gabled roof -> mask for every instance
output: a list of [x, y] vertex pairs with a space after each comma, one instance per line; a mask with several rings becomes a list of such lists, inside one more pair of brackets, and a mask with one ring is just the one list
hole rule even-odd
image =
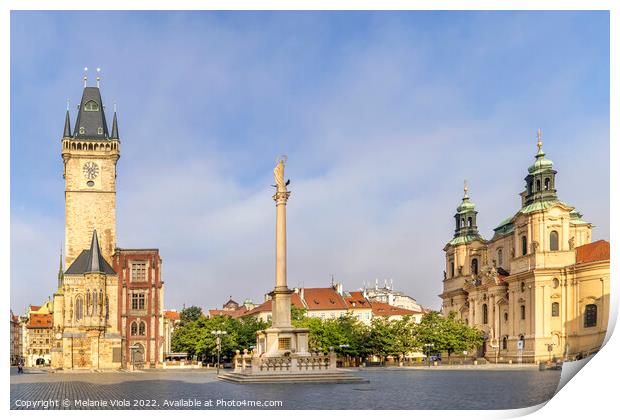
[[576, 264], [600, 261], [610, 260], [610, 243], [604, 240], [598, 240], [600, 241], [593, 242], [589, 244], [583, 245], [575, 248], [576, 252]]
[[90, 249], [88, 250], [83, 250], [66, 271], [65, 274], [73, 275], [97, 272], [114, 275], [116, 273], [112, 267], [108, 263], [102, 255], [98, 242], [96, 230], [94, 230]]
[[[272, 312], [273, 300], [269, 299], [264, 302], [250, 310], [244, 312], [242, 316], [248, 316], [266, 312]], [[300, 297], [298, 293], [292, 293], [291, 298], [291, 304], [296, 307], [300, 309], [305, 309], [305, 306]]]
[[411, 310], [403, 308], [393, 306], [383, 302], [377, 301], [371, 301], [372, 312], [374, 316], [401, 316], [418, 314], [424, 312], [418, 312]]
[[352, 291], [354, 292], [349, 292], [349, 296], [345, 296], [344, 298], [349, 309], [371, 309], [371, 305], [369, 301], [364, 296], [362, 292], [356, 291]]
[[341, 295], [332, 287], [328, 287], [326, 288], [304, 288], [303, 291], [305, 304], [308, 310], [347, 310], [347, 304]]

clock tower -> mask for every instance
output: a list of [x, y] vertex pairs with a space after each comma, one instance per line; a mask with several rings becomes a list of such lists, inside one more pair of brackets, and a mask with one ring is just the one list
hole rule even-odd
[[82, 251], [90, 248], [94, 229], [98, 232], [102, 256], [110, 262], [116, 246], [116, 214], [115, 209], [116, 187], [116, 165], [120, 155], [120, 142], [118, 134], [116, 111], [114, 113], [111, 133], [109, 132], [98, 82], [96, 87], [89, 87], [85, 85], [74, 128], [71, 130], [69, 110], [67, 108], [62, 145], [62, 158], [64, 165], [63, 176], [65, 180], [65, 266], [70, 266]]

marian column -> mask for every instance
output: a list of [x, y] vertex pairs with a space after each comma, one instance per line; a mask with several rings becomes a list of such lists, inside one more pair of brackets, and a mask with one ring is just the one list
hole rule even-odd
[[274, 176], [276, 184], [276, 193], [272, 196], [276, 204], [276, 284], [273, 293], [273, 300], [272, 317], [273, 327], [280, 328], [291, 328], [291, 297], [292, 291], [288, 289], [287, 282], [287, 269], [286, 265], [287, 261], [286, 226], [286, 206], [290, 193], [287, 189], [287, 184], [284, 180], [284, 173], [285, 157], [281, 157], [278, 161], [277, 165], [274, 169]]

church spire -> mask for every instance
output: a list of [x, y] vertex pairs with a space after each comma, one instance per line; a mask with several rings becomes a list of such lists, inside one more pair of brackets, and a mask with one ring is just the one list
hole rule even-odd
[[116, 104], [114, 104], [114, 111], [112, 128], [111, 137], [109, 138], [114, 139], [119, 139], [118, 128], [117, 117], [116, 108]]
[[67, 104], [66, 116], [65, 120], [63, 137], [68, 138], [66, 137], [71, 137], [70, 115], [69, 112], [68, 106]]
[[464, 236], [478, 236], [479, 234], [477, 229], [476, 220], [477, 211], [475, 209], [475, 204], [470, 200], [467, 180], [464, 180], [463, 189], [464, 192], [461, 204], [457, 208], [457, 212], [454, 217], [456, 222], [455, 237]]
[[86, 266], [85, 272], [103, 272], [104, 267], [105, 267], [99, 244], [96, 229], [92, 231], [93, 233], [89, 255], [90, 257], [87, 263], [87, 268]]
[[64, 275], [62, 259], [62, 248], [61, 246], [60, 255], [59, 267], [58, 276], [58, 286], [59, 290], [62, 286], [64, 281]]
[[528, 174], [525, 179], [526, 183], [526, 189], [524, 196], [523, 205], [529, 205], [537, 201], [550, 201], [557, 200], [557, 196], [555, 186], [555, 176], [557, 172], [553, 168], [553, 162], [547, 158], [542, 148], [541, 130], [539, 128], [537, 132], [537, 152], [535, 156], [536, 160], [528, 169]]

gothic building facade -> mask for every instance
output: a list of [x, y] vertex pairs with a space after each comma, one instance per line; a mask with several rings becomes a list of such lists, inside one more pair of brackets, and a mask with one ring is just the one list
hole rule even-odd
[[[98, 80], [96, 88], [85, 85], [79, 106], [75, 127], [71, 129], [69, 109], [67, 109], [63, 135], [61, 142], [65, 184], [65, 270], [58, 273], [58, 288], [54, 297], [52, 367], [66, 369], [116, 369], [128, 366], [132, 356], [128, 350], [131, 345], [127, 338], [127, 331], [131, 332], [130, 309], [127, 305], [128, 283], [124, 262], [133, 252], [116, 247], [116, 193], [117, 163], [120, 157], [120, 143], [117, 116], [114, 112], [111, 132], [108, 128]], [[144, 258], [156, 272], [156, 281], [149, 269], [145, 268], [149, 282], [135, 283], [151, 293], [152, 288], [157, 293], [156, 306], [149, 306], [140, 319], [146, 324], [144, 338], [152, 339], [151, 334], [157, 335], [154, 343], [145, 345], [141, 357], [153, 355], [148, 366], [155, 366], [161, 360], [159, 347], [162, 335], [161, 329], [151, 326], [158, 323], [163, 305], [163, 283], [159, 280], [161, 259], [155, 249]], [[156, 351], [148, 351], [154, 344]]]
[[610, 272], [609, 241], [592, 241], [592, 227], [575, 208], [559, 200], [556, 188], [556, 170], [543, 151], [539, 130], [538, 137], [538, 150], [534, 164], [529, 167], [519, 211], [503, 221], [495, 228], [493, 237], [487, 241], [478, 232], [476, 207], [469, 197], [467, 186], [461, 204], [456, 208], [454, 237], [445, 247], [445, 266], [442, 297], [444, 315], [454, 312], [469, 325], [482, 329], [485, 334], [485, 342], [478, 354], [491, 361], [512, 361], [537, 362], [555, 358], [575, 358], [597, 351], [602, 344], [606, 333], [609, 311], [609, 288]]

